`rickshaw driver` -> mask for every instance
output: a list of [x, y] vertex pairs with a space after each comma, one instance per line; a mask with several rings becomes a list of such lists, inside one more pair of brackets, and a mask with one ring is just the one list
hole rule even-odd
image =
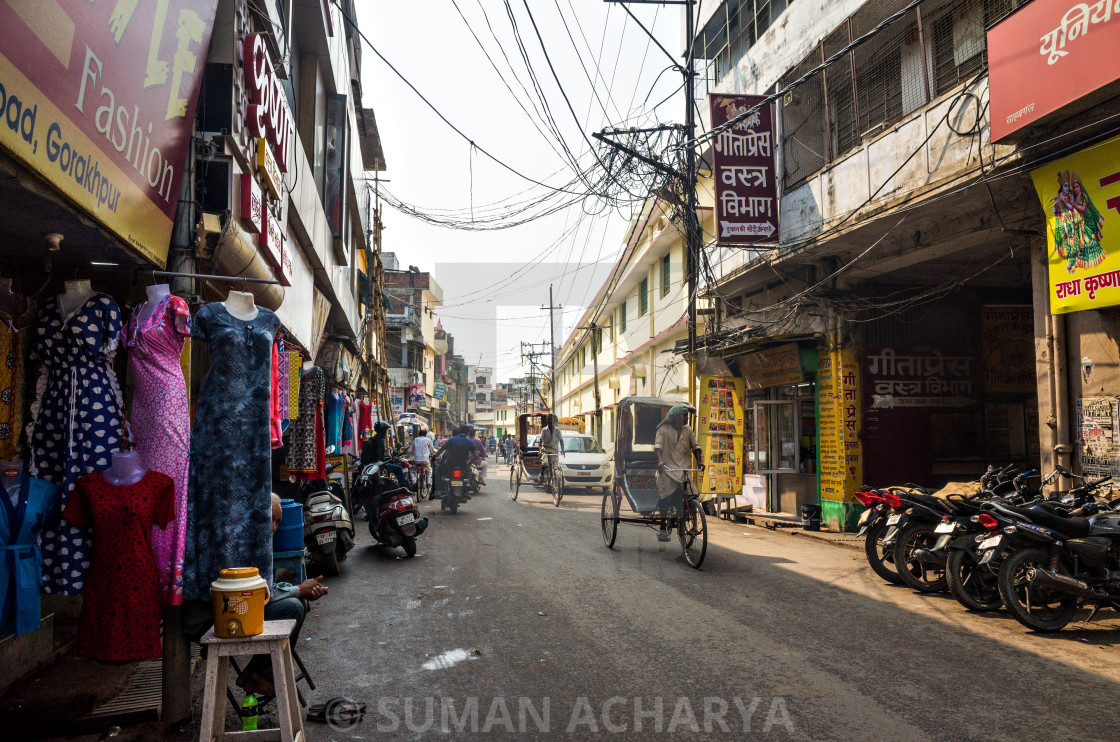
[[558, 454], [564, 453], [562, 434], [557, 425], [558, 417], [554, 414], [549, 414], [547, 425], [542, 429], [539, 441], [539, 449], [543, 460], [538, 485], [544, 481], [545, 467], [552, 467], [554, 477], [560, 477]]
[[[675, 511], [683, 502], [683, 485], [685, 481], [692, 482], [689, 472], [684, 470], [691, 469], [694, 456], [697, 469], [704, 470], [702, 449], [697, 442], [693, 431], [687, 423], [688, 416], [696, 411], [690, 405], [680, 404], [672, 407], [657, 427], [655, 438], [654, 449], [658, 461], [657, 486], [659, 497], [658, 509], [667, 514]], [[666, 542], [670, 540], [670, 533], [667, 525], [663, 525], [658, 535], [658, 541]]]

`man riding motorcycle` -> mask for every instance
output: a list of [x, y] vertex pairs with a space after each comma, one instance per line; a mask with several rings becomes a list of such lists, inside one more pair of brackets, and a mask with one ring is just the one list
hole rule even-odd
[[468, 434], [470, 427], [464, 425], [457, 429], [455, 435], [447, 440], [433, 456], [434, 480], [433, 491], [442, 492], [451, 473], [454, 469], [468, 470], [472, 461], [476, 454], [476, 448]]

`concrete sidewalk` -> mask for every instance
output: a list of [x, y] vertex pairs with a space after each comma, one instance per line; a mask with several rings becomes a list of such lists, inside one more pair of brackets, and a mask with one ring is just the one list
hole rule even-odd
[[789, 536], [825, 542], [841, 548], [856, 550], [863, 550], [864, 539], [853, 533], [844, 533], [823, 529], [819, 531], [807, 531], [802, 529], [800, 518], [790, 515], [774, 513], [732, 513], [732, 519], [728, 520], [721, 516], [719, 520], [730, 525], [743, 525], [774, 533], [785, 534]]

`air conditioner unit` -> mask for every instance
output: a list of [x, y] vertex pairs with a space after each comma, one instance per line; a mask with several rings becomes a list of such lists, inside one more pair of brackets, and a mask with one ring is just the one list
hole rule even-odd
[[608, 388], [618, 390], [621, 388], [621, 383], [619, 377], [615, 376], [608, 379]]

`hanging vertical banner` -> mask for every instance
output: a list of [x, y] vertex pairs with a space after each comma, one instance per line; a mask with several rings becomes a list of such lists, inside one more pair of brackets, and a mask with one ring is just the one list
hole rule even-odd
[[817, 373], [818, 401], [820, 496], [823, 520], [833, 528], [838, 530], [852, 525], [857, 514], [854, 492], [863, 482], [861, 374], [854, 348], [836, 348], [821, 354]]
[[397, 419], [404, 414], [405, 406], [405, 401], [407, 390], [402, 387], [393, 387], [391, 390], [391, 400], [393, 419]]
[[1053, 315], [1120, 304], [1120, 230], [1117, 226], [1120, 213], [1120, 137], [1116, 137], [1032, 171], [1031, 176], [1047, 220], [1048, 270], [1050, 281], [1050, 308]]
[[698, 441], [704, 453], [706, 468], [699, 478], [699, 492], [702, 496], [716, 494], [740, 494], [743, 480], [744, 379], [728, 376], [702, 376], [700, 380], [700, 402], [698, 410]]
[[0, 145], [71, 199], [75, 204], [149, 260], [163, 267], [166, 259], [192, 128], [193, 118], [218, 0], [178, 0], [170, 8], [168, 2], [92, 2], [88, 0], [0, 0], [0, 106], [6, 126], [0, 126]]
[[[718, 132], [713, 142], [714, 185], [716, 192], [715, 203], [718, 227], [718, 242], [725, 244], [777, 243], [780, 237], [776, 175], [772, 104], [766, 104], [740, 122]], [[764, 96], [711, 94], [709, 98], [712, 130], [716, 129], [764, 100]]]

